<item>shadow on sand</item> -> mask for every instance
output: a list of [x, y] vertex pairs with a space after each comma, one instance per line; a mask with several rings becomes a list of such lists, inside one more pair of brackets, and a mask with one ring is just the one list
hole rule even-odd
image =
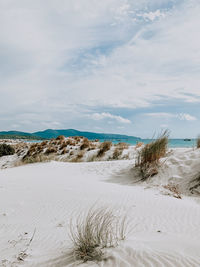
[[104, 181], [111, 183], [115, 183], [123, 185], [136, 185], [134, 184], [142, 182], [142, 178], [140, 177], [140, 173], [138, 169], [137, 168], [130, 165], [129, 167], [125, 169], [121, 169], [121, 170], [114, 173], [110, 175], [110, 177]]

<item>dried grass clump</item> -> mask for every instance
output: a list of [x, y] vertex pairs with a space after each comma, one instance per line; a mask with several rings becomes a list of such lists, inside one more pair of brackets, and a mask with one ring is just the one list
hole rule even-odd
[[61, 147], [60, 145], [60, 150], [61, 150], [67, 147], [67, 142], [62, 142]]
[[71, 239], [73, 244], [72, 253], [75, 260], [82, 260], [83, 262], [90, 261], [99, 261], [103, 259], [104, 255], [103, 248], [114, 247], [118, 245], [118, 241], [125, 239], [125, 235], [127, 230], [127, 223], [126, 216], [118, 217], [114, 215], [113, 211], [107, 208], [93, 208], [88, 211], [88, 214], [80, 215], [74, 223], [71, 219], [70, 228], [70, 233], [69, 235]]
[[119, 158], [122, 154], [124, 149], [128, 149], [128, 144], [126, 143], [121, 143], [123, 142], [117, 144], [113, 153], [113, 159], [119, 159]]
[[105, 142], [101, 143], [99, 148], [100, 148], [97, 154], [97, 157], [100, 157], [104, 155], [106, 151], [110, 150], [111, 146], [112, 146], [112, 142], [108, 141], [103, 141]]
[[43, 143], [42, 141], [40, 145], [43, 147], [45, 147], [46, 146], [48, 142], [47, 141], [43, 141]]
[[80, 151], [75, 157], [71, 159], [71, 162], [81, 162], [81, 158], [82, 159], [84, 155], [84, 151]]
[[61, 152], [62, 155], [67, 153], [67, 149], [65, 147]]
[[65, 136], [61, 135], [57, 137], [56, 140], [60, 140], [61, 141], [65, 140]]
[[83, 149], [89, 148], [90, 144], [90, 142], [87, 138], [83, 138], [82, 144], [80, 146], [80, 150], [85, 150]]
[[124, 150], [120, 150], [120, 149], [116, 147], [113, 153], [113, 159], [116, 159], [117, 160], [121, 155], [123, 151]]
[[160, 135], [157, 139], [150, 143], [145, 145], [138, 153], [137, 159], [136, 162], [136, 167], [139, 167], [139, 169], [143, 179], [146, 179], [155, 175], [158, 173], [158, 169], [160, 160], [160, 158], [165, 156], [166, 154], [168, 142], [168, 138], [169, 134], [167, 130], [164, 133]]
[[47, 155], [52, 153], [56, 153], [57, 151], [57, 149], [55, 147], [51, 146], [49, 146], [45, 152], [46, 155], [47, 153]]
[[197, 148], [200, 148], [200, 137], [199, 135], [196, 142]]
[[80, 136], [75, 136], [73, 137], [76, 142], [80, 142], [81, 138]]
[[135, 147], [136, 149], [139, 148], [145, 144], [142, 142], [138, 142], [140, 143], [137, 143]]
[[200, 173], [198, 173], [189, 183], [189, 189], [192, 194], [197, 193], [198, 193], [199, 196], [200, 182]]
[[27, 143], [21, 142], [20, 143], [14, 144], [13, 147], [15, 151], [15, 153], [19, 156], [20, 156], [25, 153], [25, 151], [29, 149], [29, 145]]
[[50, 161], [54, 159], [52, 156], [46, 156], [42, 154], [38, 155], [30, 156], [27, 156], [22, 159], [22, 163], [24, 164], [37, 163], [42, 162], [46, 162]]
[[71, 139], [67, 139], [66, 142], [66, 144], [71, 146], [75, 146], [75, 142]]
[[129, 146], [130, 145], [124, 142], [121, 142], [117, 144], [117, 147], [122, 150], [127, 149], [128, 149]]
[[168, 184], [163, 186], [163, 188], [164, 188], [171, 192], [173, 197], [180, 199], [182, 198], [181, 195], [180, 191], [179, 190], [178, 185], [177, 185], [170, 183]]

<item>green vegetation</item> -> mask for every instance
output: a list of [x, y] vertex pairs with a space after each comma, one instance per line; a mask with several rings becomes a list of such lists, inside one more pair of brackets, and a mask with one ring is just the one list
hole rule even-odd
[[23, 135], [25, 136], [21, 135], [2, 135], [4, 134], [0, 135], [0, 139], [16, 139], [31, 140], [42, 140], [45, 138], [41, 138], [36, 136], [31, 136]]
[[8, 155], [13, 155], [15, 152], [14, 148], [10, 145], [4, 144], [0, 144], [0, 157]]

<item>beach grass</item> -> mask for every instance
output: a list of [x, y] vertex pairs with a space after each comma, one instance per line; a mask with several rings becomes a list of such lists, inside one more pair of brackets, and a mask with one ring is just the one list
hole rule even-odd
[[79, 216], [75, 221], [71, 220], [70, 227], [70, 232], [69, 236], [72, 241], [73, 245], [72, 252], [75, 260], [80, 260], [84, 262], [89, 261], [101, 261], [104, 257], [104, 249], [110, 247], [115, 247], [118, 245], [118, 241], [124, 240], [127, 228], [127, 223], [126, 216], [117, 217], [111, 209], [102, 207], [100, 208], [92, 208], [86, 213]]
[[164, 157], [166, 154], [168, 143], [169, 132], [168, 131], [164, 131], [159, 137], [150, 143], [145, 145], [138, 153], [136, 161], [136, 167], [139, 167], [139, 169], [143, 179], [146, 179], [155, 175], [158, 173], [158, 170], [160, 158]]

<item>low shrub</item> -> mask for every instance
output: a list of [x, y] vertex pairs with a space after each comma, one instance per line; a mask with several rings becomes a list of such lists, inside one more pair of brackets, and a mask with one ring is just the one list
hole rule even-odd
[[90, 261], [98, 261], [102, 260], [104, 255], [103, 250], [104, 248], [113, 247], [117, 246], [119, 240], [124, 240], [127, 228], [126, 216], [117, 217], [113, 212], [113, 211], [107, 208], [92, 208], [85, 215], [80, 215], [76, 221], [71, 220], [70, 227], [70, 231], [69, 235], [71, 239], [73, 244], [72, 253], [76, 261], [77, 260], [82, 260], [83, 262]]
[[15, 149], [10, 145], [6, 144], [0, 144], [0, 157], [8, 155], [13, 155], [15, 153]]
[[100, 157], [104, 155], [106, 151], [110, 150], [111, 146], [112, 146], [112, 142], [108, 141], [104, 141], [104, 142], [100, 144], [99, 150], [97, 154], [97, 157]]
[[143, 179], [154, 176], [158, 173], [158, 170], [160, 158], [165, 156], [166, 154], [168, 142], [168, 135], [169, 137], [168, 131], [165, 131], [164, 133], [160, 135], [157, 139], [150, 143], [145, 145], [138, 153], [138, 155], [136, 161], [136, 167], [139, 167]]
[[61, 135], [57, 137], [56, 140], [62, 140], [60, 141], [65, 140], [65, 136]]
[[47, 154], [56, 153], [57, 151], [58, 150], [54, 147], [48, 147], [46, 151], [45, 150], [45, 154]]

